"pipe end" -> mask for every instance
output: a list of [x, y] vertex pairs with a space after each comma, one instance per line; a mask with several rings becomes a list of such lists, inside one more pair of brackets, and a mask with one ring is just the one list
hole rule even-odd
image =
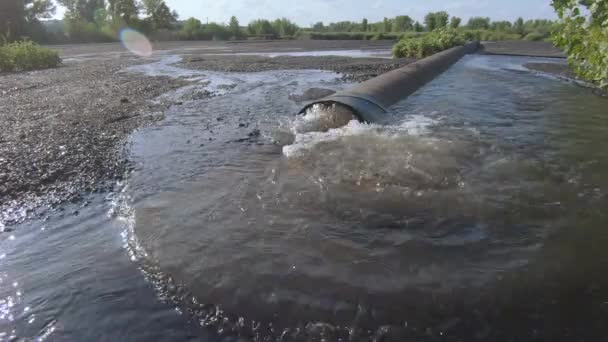
[[329, 106], [334, 105], [341, 105], [346, 107], [351, 110], [353, 114], [359, 121], [368, 123], [381, 121], [386, 113], [386, 109], [374, 102], [359, 96], [345, 95], [336, 94], [320, 100], [311, 103], [305, 106], [298, 114], [304, 114], [313, 106], [317, 104], [321, 104]]

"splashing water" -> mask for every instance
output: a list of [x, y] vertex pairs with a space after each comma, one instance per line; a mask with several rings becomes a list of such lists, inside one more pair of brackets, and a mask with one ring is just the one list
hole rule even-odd
[[397, 149], [392, 154], [398, 154], [406, 146], [399, 146], [400, 138], [407, 138], [413, 136], [417, 136], [427, 133], [428, 127], [437, 124], [436, 120], [420, 115], [411, 115], [404, 119], [399, 125], [387, 126], [360, 122], [349, 107], [338, 104], [327, 105], [321, 104], [315, 104], [307, 110], [305, 114], [296, 118], [291, 124], [290, 130], [293, 137], [283, 147], [283, 154], [287, 157], [301, 157], [303, 153], [307, 154], [317, 152], [315, 146], [333, 141], [340, 145], [344, 144], [350, 147], [354, 144], [360, 144], [366, 151], [375, 150], [372, 154], [385, 154], [386, 151], [378, 150], [378, 144], [368, 144], [376, 138], [383, 142], [387, 142]]
[[129, 28], [125, 28], [119, 32], [119, 38], [124, 47], [131, 52], [136, 55], [140, 57], [150, 57], [153, 51], [152, 46], [150, 42], [145, 35], [133, 29]]
[[326, 132], [331, 129], [338, 128], [344, 126], [356, 118], [351, 109], [339, 104], [326, 105], [322, 104], [315, 104], [307, 110], [305, 114], [296, 119], [292, 128], [294, 134], [310, 132]]

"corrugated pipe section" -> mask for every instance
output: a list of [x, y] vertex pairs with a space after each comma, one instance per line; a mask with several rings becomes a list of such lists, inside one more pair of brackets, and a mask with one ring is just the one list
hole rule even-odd
[[309, 104], [300, 111], [301, 114], [315, 104], [340, 104], [349, 107], [360, 120], [366, 122], [378, 122], [387, 111], [387, 108], [410, 95], [443, 72], [467, 54], [475, 53], [479, 46], [479, 42], [472, 42], [465, 45], [452, 48], [420, 60], [361, 83], [348, 90], [337, 93]]

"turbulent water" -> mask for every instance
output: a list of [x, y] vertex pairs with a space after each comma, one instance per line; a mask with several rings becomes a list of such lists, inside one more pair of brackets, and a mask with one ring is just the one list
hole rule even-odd
[[[62, 217], [26, 224], [13, 242], [4, 240], [0, 270], [4, 284], [15, 283], [1, 290], [0, 323], [8, 335], [82, 340], [94, 336], [171, 339], [336, 340], [499, 340], [596, 340], [608, 332], [607, 231], [608, 152], [603, 148], [608, 141], [606, 100], [581, 87], [528, 72], [522, 66], [530, 58], [467, 56], [439, 78], [390, 110], [384, 123], [360, 124], [345, 107], [316, 107], [301, 116], [293, 115], [304, 105], [289, 99], [311, 88], [342, 89], [346, 86], [335, 73], [316, 71], [281, 71], [247, 74], [192, 71], [171, 67], [172, 58], [128, 71], [188, 78], [198, 83], [163, 96], [183, 102], [170, 108], [162, 124], [136, 131], [128, 145], [133, 168], [120, 193], [81, 208], [67, 208]], [[84, 328], [74, 322], [84, 316]], [[107, 314], [116, 319], [97, 319]]]

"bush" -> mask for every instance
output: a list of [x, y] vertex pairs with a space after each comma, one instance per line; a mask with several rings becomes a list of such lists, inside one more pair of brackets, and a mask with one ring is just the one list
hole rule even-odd
[[423, 36], [415, 38], [403, 39], [398, 42], [393, 48], [393, 55], [396, 57], [404, 57], [423, 58], [439, 52], [459, 45], [463, 45], [467, 40], [463, 34], [455, 30], [443, 29], [442, 30], [434, 31]]
[[119, 29], [116, 25], [111, 25], [107, 24], [102, 27], [98, 27], [98, 25], [94, 23], [78, 20], [67, 20], [65, 23], [65, 29], [70, 42], [75, 43], [111, 42], [116, 40]]
[[561, 0], [554, 0], [553, 5], [560, 19], [560, 23], [553, 36], [556, 45], [564, 50], [568, 55], [569, 64], [578, 76], [608, 91], [608, 7], [605, 0], [588, 0], [584, 2], [580, 2]]
[[385, 37], [384, 33], [378, 33], [373, 36], [372, 36], [371, 40], [377, 41], [378, 40], [384, 40], [385, 38]]
[[30, 41], [21, 41], [0, 46], [0, 71], [16, 71], [40, 69], [55, 67], [59, 65], [61, 61], [57, 52], [50, 49], [44, 48]]
[[535, 32], [537, 31], [527, 34], [523, 39], [525, 40], [532, 41], [541, 41], [548, 37], [547, 36], [539, 32]]
[[494, 41], [501, 41], [516, 40], [520, 40], [522, 36], [516, 33], [511, 33], [500, 31], [496, 31], [498, 32], [492, 32], [483, 40]]

